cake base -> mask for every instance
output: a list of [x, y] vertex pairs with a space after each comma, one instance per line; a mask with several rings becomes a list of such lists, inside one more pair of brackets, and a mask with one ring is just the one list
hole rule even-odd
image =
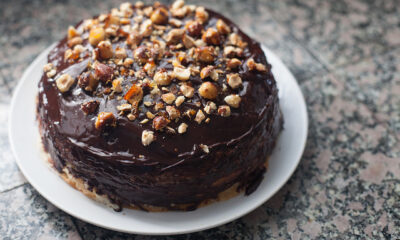
[[[111, 202], [109, 198], [105, 195], [101, 195], [97, 193], [96, 188], [90, 189], [87, 183], [83, 180], [79, 178], [75, 177], [69, 172], [67, 167], [63, 167], [62, 172], [58, 172], [54, 167], [54, 163], [50, 155], [46, 152], [40, 139], [40, 143], [41, 151], [45, 157], [46, 161], [50, 168], [56, 172], [62, 179], [72, 187], [77, 190], [83, 193], [87, 197], [95, 201], [105, 205], [115, 210], [116, 211], [120, 211], [124, 208], [126, 208], [138, 210], [142, 210], [150, 212], [161, 212], [172, 211], [166, 207], [162, 207], [145, 204], [138, 206], [133, 204], [129, 205], [123, 205], [122, 208], [118, 205]], [[209, 199], [205, 200], [199, 204], [197, 208], [200, 208], [219, 201], [225, 201], [237, 196], [242, 193], [245, 192], [245, 188], [240, 187], [239, 183], [232, 184], [232, 186], [218, 194], [217, 198]], [[187, 211], [188, 205], [186, 204], [174, 204], [174, 209], [183, 211]], [[268, 157], [264, 165], [266, 170], [268, 167]]]

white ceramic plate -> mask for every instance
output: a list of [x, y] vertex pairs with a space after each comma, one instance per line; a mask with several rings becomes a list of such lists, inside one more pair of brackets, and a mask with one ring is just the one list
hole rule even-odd
[[281, 109], [285, 120], [284, 129], [279, 138], [277, 145], [269, 162], [269, 168], [263, 180], [257, 190], [249, 196], [241, 195], [227, 201], [220, 202], [189, 212], [173, 212], [151, 213], [135, 210], [125, 209], [121, 212], [116, 212], [109, 208], [90, 199], [71, 187], [46, 165], [38, 144], [39, 134], [35, 117], [37, 86], [42, 74], [42, 66], [46, 63], [47, 55], [52, 45], [36, 58], [23, 75], [14, 93], [12, 101], [9, 122], [9, 133], [11, 145], [19, 167], [27, 179], [40, 194], [60, 209], [82, 220], [105, 228], [128, 233], [162, 235], [187, 233], [212, 228], [234, 220], [257, 208], [275, 194], [286, 182], [292, 174], [299, 163], [306, 141], [308, 124], [306, 106], [300, 89], [295, 79], [288, 69], [276, 55], [266, 48], [264, 50], [268, 60], [272, 65], [272, 71], [278, 83]]

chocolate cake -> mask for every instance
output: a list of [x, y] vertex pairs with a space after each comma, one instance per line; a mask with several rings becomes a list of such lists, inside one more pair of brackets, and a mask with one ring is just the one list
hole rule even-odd
[[157, 3], [146, 7], [141, 1], [133, 4], [125, 3], [107, 13], [82, 21], [74, 27], [70, 26], [66, 37], [59, 42], [49, 54], [39, 86], [37, 114], [44, 149], [54, 167], [67, 182], [90, 197], [109, 204], [117, 210], [127, 207], [151, 211], [180, 210], [192, 210], [214, 201], [229, 198], [241, 192], [251, 194], [258, 186], [266, 169], [267, 160], [273, 149], [283, 123], [279, 107], [278, 91], [271, 69], [259, 44], [241, 31], [234, 23], [217, 13], [200, 6], [186, 5], [183, 0], [179, 0], [168, 6]]

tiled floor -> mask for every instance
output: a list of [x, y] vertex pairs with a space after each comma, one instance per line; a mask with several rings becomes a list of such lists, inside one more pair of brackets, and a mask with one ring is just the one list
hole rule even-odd
[[[286, 185], [270, 200], [261, 207], [240, 219], [218, 228], [197, 233], [173, 237], [156, 237], [156, 239], [264, 239], [268, 238], [295, 239], [367, 239], [400, 239], [400, 32], [400, 5], [397, 0], [313, 1], [288, 0], [278, 1], [256, 0], [244, 1], [234, 0], [218, 1], [206, 0], [202, 1], [186, 1], [190, 3], [201, 3], [233, 19], [243, 30], [274, 51], [289, 67], [299, 81], [306, 99], [310, 120], [309, 136], [305, 152], [299, 167]], [[122, 1], [115, 0], [99, 3], [93, 0], [85, 1], [72, 0], [62, 1], [39, 0], [35, 1], [0, 1], [0, 234], [5, 239], [151, 239], [155, 237], [122, 234], [100, 228], [83, 222], [64, 213], [42, 198], [26, 181], [17, 168], [8, 143], [7, 124], [10, 96], [24, 70], [35, 57], [50, 44], [63, 36], [68, 25], [117, 5]]]

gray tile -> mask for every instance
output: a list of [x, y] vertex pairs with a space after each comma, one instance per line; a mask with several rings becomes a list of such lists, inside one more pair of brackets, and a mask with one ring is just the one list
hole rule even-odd
[[0, 234], [3, 239], [81, 239], [70, 217], [55, 207], [40, 196], [31, 186], [27, 184], [13, 190], [0, 194]]
[[304, 44], [317, 56], [321, 59], [333, 69], [336, 66], [358, 61], [370, 56], [378, 55], [390, 49], [400, 46], [400, 25], [399, 5], [397, 0], [383, 1], [385, 0], [367, 1], [360, 0], [352, 1], [319, 1], [286, 0], [282, 1], [263, 1], [262, 7], [266, 7], [267, 10], [271, 10], [275, 18], [289, 27], [292, 34]]
[[26, 180], [18, 168], [15, 161], [12, 151], [10, 147], [8, 136], [8, 115], [9, 105], [0, 103], [0, 163], [0, 192], [13, 188], [22, 184], [26, 182]]

